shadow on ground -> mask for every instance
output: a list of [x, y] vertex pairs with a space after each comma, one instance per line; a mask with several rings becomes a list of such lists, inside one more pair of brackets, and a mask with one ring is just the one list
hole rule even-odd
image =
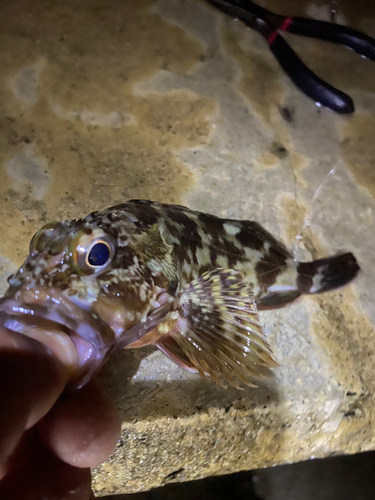
[[124, 495], [102, 496], [102, 500], [222, 500], [230, 499], [245, 500], [375, 500], [375, 452], [369, 452], [350, 456], [343, 456], [312, 460], [295, 464], [223, 476], [209, 478], [202, 480], [183, 483], [176, 483], [142, 493]]
[[[275, 404], [279, 401], [279, 395], [273, 383], [272, 371], [267, 381], [255, 381], [259, 389], [244, 386], [243, 390], [239, 390], [233, 387], [222, 388], [211, 381], [198, 376], [187, 378], [184, 371], [177, 367], [172, 367], [172, 378], [165, 373], [158, 379], [158, 366], [159, 358], [150, 361], [147, 377], [141, 379], [133, 377], [139, 370], [141, 361], [148, 357], [156, 350], [152, 346], [143, 349], [127, 351], [121, 350], [113, 354], [110, 360], [100, 374], [100, 379], [112, 398], [124, 423], [148, 419], [151, 414], [153, 419], [161, 417], [183, 418], [214, 408], [220, 408], [226, 411], [235, 405], [237, 409], [248, 410]], [[165, 361], [164, 356], [160, 356], [161, 362]]]

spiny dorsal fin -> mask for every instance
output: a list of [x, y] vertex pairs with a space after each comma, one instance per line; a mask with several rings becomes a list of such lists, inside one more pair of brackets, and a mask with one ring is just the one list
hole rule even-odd
[[258, 319], [258, 311], [249, 283], [245, 281], [241, 273], [234, 270], [217, 269], [200, 276], [182, 288], [174, 303], [173, 308], [166, 319], [157, 326], [159, 333], [165, 336], [155, 343], [169, 356], [183, 367], [189, 369], [194, 367], [201, 375], [210, 377], [219, 384], [223, 386], [222, 379], [226, 380], [235, 387], [239, 387], [238, 379], [248, 385], [253, 385], [249, 379], [254, 378], [265, 378], [262, 368], [277, 366]]

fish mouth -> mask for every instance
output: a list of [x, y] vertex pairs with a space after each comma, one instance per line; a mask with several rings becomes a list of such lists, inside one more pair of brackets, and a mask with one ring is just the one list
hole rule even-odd
[[4, 298], [0, 299], [0, 325], [10, 330], [30, 337], [44, 344], [50, 352], [62, 362], [68, 371], [70, 384], [79, 389], [88, 382], [92, 376], [104, 363], [115, 344], [115, 335], [112, 329], [95, 314], [78, 306], [60, 291], [39, 286], [33, 286], [32, 289], [24, 288], [19, 289], [15, 292], [7, 293]]

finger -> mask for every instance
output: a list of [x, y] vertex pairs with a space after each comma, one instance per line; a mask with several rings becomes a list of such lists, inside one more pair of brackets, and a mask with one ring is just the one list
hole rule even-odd
[[38, 431], [35, 427], [26, 433], [9, 462], [9, 471], [0, 483], [0, 498], [10, 500], [38, 500], [42, 499], [65, 500], [92, 500], [91, 484], [91, 474], [89, 469], [77, 468], [63, 462], [56, 457], [41, 441]]
[[95, 381], [91, 381], [84, 387], [69, 397], [59, 400], [49, 414], [39, 424], [41, 435], [44, 441], [61, 460], [77, 467], [94, 467], [106, 460], [113, 450], [120, 436], [121, 424], [119, 417], [113, 405], [108, 397]]
[[16, 446], [26, 428], [31, 426], [48, 412], [61, 393], [66, 383], [66, 373], [61, 363], [54, 358], [49, 353], [40, 343], [14, 332], [0, 328], [0, 403], [1, 407], [0, 416], [0, 465], [6, 462], [9, 455]]

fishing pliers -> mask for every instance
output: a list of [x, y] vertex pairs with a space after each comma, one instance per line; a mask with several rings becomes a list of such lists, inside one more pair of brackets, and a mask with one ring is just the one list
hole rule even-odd
[[328, 22], [300, 17], [291, 17], [275, 14], [264, 8], [257, 5], [250, 0], [239, 0], [232, 2], [228, 0], [207, 0], [213, 5], [232, 17], [237, 19], [259, 32], [267, 41], [272, 52], [282, 68], [299, 89], [316, 102], [338, 113], [354, 113], [354, 105], [350, 96], [337, 89], [314, 74], [301, 60], [285, 40], [279, 32], [285, 32], [318, 39], [343, 45], [365, 57], [375, 61], [375, 40], [368, 36], [352, 28]]

